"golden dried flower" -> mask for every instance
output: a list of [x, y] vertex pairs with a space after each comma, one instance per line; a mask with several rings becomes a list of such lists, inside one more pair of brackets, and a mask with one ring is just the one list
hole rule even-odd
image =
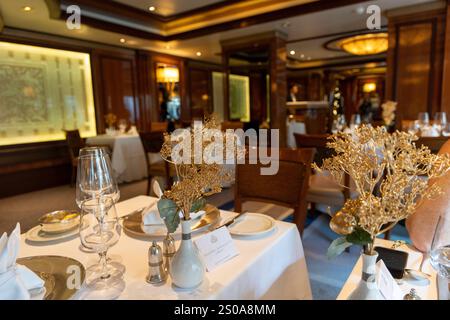
[[344, 173], [348, 174], [355, 184], [359, 199], [347, 201], [342, 211], [354, 217], [356, 221], [356, 225], [370, 234], [373, 239], [385, 224], [394, 223], [406, 218], [414, 212], [421, 199], [434, 197], [440, 194], [441, 190], [433, 179], [447, 174], [450, 169], [450, 156], [446, 154], [432, 154], [429, 149], [423, 146], [419, 148], [414, 143], [418, 138], [412, 134], [398, 131], [392, 134], [388, 133], [384, 127], [361, 126], [355, 130], [353, 134], [339, 133], [330, 137], [330, 142], [326, 145], [335, 151], [335, 156], [324, 160], [320, 169], [315, 163], [312, 167], [318, 170], [328, 170], [337, 183], [345, 187], [342, 183]]

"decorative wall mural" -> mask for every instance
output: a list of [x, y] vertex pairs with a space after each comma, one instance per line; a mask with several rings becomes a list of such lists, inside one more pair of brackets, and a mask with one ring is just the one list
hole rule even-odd
[[43, 122], [48, 120], [46, 101], [46, 95], [44, 85], [45, 77], [43, 68], [30, 67], [26, 66], [19, 66], [4, 64], [0, 64], [0, 126], [23, 123]]
[[78, 129], [83, 137], [91, 136], [96, 134], [95, 114], [89, 54], [76, 52], [2, 42], [0, 42], [0, 145], [20, 144], [56, 140], [61, 140], [65, 138], [64, 130]]

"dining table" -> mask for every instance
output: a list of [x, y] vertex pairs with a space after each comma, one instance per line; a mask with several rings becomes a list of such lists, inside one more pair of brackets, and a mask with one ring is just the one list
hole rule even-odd
[[[429, 281], [414, 281], [404, 280], [396, 281], [399, 285], [402, 294], [402, 298], [409, 293], [411, 289], [415, 289], [418, 296], [423, 300], [437, 300], [439, 296], [438, 292], [442, 291], [443, 279], [437, 276], [437, 274], [424, 254], [416, 249], [411, 244], [403, 243], [399, 243], [394, 241], [377, 238], [375, 241], [375, 246], [393, 249], [405, 252], [408, 254], [407, 264], [406, 269], [419, 270], [423, 258], [425, 258], [422, 269], [422, 271], [430, 275]], [[337, 300], [346, 300], [357, 286], [361, 279], [362, 271], [362, 258], [360, 257], [357, 261], [352, 271], [337, 297]]]
[[[207, 271], [202, 284], [196, 288], [189, 290], [178, 288], [172, 284], [170, 278], [162, 285], [153, 285], [146, 282], [146, 277], [149, 271], [148, 260], [148, 252], [153, 239], [138, 237], [123, 231], [117, 244], [108, 250], [108, 255], [125, 266], [125, 271], [123, 276], [124, 288], [118, 299], [161, 299], [166, 300], [189, 299], [251, 299], [312, 299], [311, 291], [303, 247], [299, 232], [295, 224], [276, 220], [274, 229], [270, 232], [258, 237], [231, 236], [239, 254], [233, 258], [223, 263], [211, 271]], [[85, 268], [98, 261], [98, 254], [84, 250], [77, 234], [70, 238], [48, 243], [34, 243], [27, 240], [26, 233], [22, 235], [19, 257], [26, 257], [42, 255], [58, 255], [72, 258], [78, 260]], [[122, 218], [157, 201], [156, 197], [138, 196], [115, 204], [118, 214]], [[238, 215], [233, 212], [220, 210], [220, 219], [216, 225], [221, 225]], [[71, 299], [87, 299], [90, 288], [83, 284]], [[192, 235], [194, 241], [210, 229]], [[157, 243], [162, 247], [162, 240]]]
[[102, 145], [109, 146], [112, 151], [111, 158], [111, 163], [114, 175], [118, 183], [129, 182], [143, 179], [147, 177], [147, 167], [144, 149], [139, 136], [137, 133], [120, 133], [118, 132], [114, 134], [103, 134], [87, 138], [86, 143], [88, 145]]

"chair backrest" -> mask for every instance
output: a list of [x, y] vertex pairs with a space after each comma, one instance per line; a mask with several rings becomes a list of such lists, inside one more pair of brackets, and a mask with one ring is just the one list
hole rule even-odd
[[237, 164], [236, 169], [235, 210], [239, 212], [242, 211], [242, 203], [249, 200], [272, 203], [292, 208], [294, 208], [294, 221], [302, 232], [306, 218], [307, 203], [306, 196], [309, 184], [309, 178], [311, 170], [311, 163], [314, 153], [314, 149], [285, 149], [283, 148], [279, 150], [279, 167], [278, 172], [274, 175], [261, 175], [260, 169], [267, 166], [259, 163], [255, 164], [250, 164], [247, 160], [245, 164]]
[[423, 145], [429, 148], [431, 152], [437, 154], [442, 147], [449, 138], [450, 137], [439, 136], [441, 137], [421, 137], [416, 141], [416, 145], [417, 147], [421, 147]]
[[[318, 135], [306, 134], [300, 134], [294, 133], [296, 141], [297, 148], [314, 148], [316, 151], [314, 158], [314, 162], [319, 166], [321, 166], [323, 161], [324, 160], [331, 157], [335, 154], [334, 150], [327, 147], [328, 137], [331, 135], [325, 134]], [[343, 191], [344, 200], [350, 199], [350, 177], [348, 174], [344, 174], [344, 185], [348, 188], [343, 188], [342, 193]]]
[[78, 157], [80, 149], [81, 149], [86, 146], [85, 145], [84, 141], [81, 137], [79, 131], [80, 130], [67, 130], [65, 131], [66, 141], [68, 146], [69, 152], [69, 154], [72, 160], [76, 159]]
[[153, 131], [149, 132], [139, 132], [139, 134], [144, 150], [146, 154], [151, 153], [159, 153], [161, 149], [164, 142], [164, 132], [158, 131], [154, 132]]
[[331, 157], [334, 153], [332, 149], [330, 149], [325, 145], [327, 144], [329, 135], [327, 134], [302, 134], [294, 133], [297, 148], [313, 148], [317, 150], [314, 157], [314, 162], [321, 166], [324, 159]]

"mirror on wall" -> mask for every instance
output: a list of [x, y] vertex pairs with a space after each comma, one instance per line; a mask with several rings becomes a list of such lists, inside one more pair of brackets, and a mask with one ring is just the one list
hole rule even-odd
[[168, 121], [172, 122], [180, 119], [181, 108], [180, 93], [180, 74], [179, 69], [177, 66], [161, 63], [156, 63], [156, 74], [158, 93], [159, 121]]

